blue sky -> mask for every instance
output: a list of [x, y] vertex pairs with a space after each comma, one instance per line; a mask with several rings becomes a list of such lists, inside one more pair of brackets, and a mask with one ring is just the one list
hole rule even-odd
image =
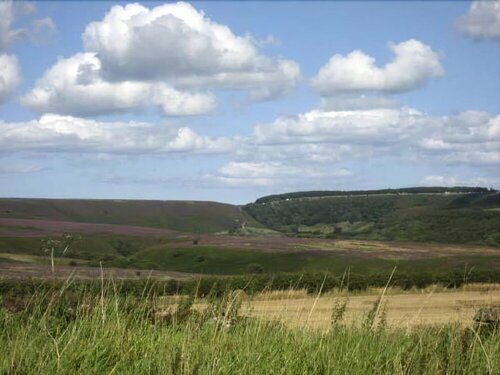
[[265, 194], [308, 189], [356, 189], [435, 185], [475, 185], [500, 187], [500, 2], [202, 2], [180, 3], [66, 2], [0, 3], [0, 67], [0, 137], [0, 196], [84, 198], [182, 199], [245, 203]]

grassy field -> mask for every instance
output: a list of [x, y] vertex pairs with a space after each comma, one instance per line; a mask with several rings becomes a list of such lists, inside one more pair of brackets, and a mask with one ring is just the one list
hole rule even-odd
[[[131, 264], [136, 267], [148, 269], [154, 268], [175, 271], [226, 275], [252, 273], [250, 265], [257, 264], [261, 266], [260, 272], [274, 273], [281, 272], [317, 272], [326, 271], [334, 273], [342, 273], [349, 268], [355, 273], [366, 273], [389, 272], [396, 266], [400, 271], [428, 271], [463, 270], [467, 267], [480, 271], [500, 268], [500, 254], [488, 255], [466, 255], [442, 257], [435, 257], [424, 259], [387, 259], [376, 257], [365, 257], [356, 253], [350, 254], [331, 252], [326, 251], [320, 252], [299, 251], [295, 252], [268, 252], [232, 249], [225, 249], [201, 246], [194, 248], [177, 248], [169, 246], [158, 246], [142, 251], [132, 258]], [[127, 266], [123, 262], [116, 265]]]
[[[179, 238], [153, 238], [102, 236], [84, 236], [70, 246], [65, 257], [56, 257], [56, 264], [67, 264], [72, 260], [78, 265], [131, 268], [219, 275], [238, 275], [252, 273], [307, 272], [327, 272], [341, 274], [347, 269], [359, 274], [388, 273], [395, 267], [402, 272], [411, 272], [436, 273], [457, 271], [462, 272], [477, 272], [500, 269], [500, 254], [496, 248], [479, 247], [441, 246], [418, 244], [406, 245], [376, 242], [308, 240], [284, 244], [279, 240], [275, 249], [271, 241], [268, 248], [262, 248], [259, 240], [253, 244], [249, 238], [215, 238], [212, 243], [210, 238], [201, 238], [199, 245], [194, 245], [191, 239]], [[50, 264], [49, 256], [41, 252], [41, 238], [0, 238], [0, 262], [8, 259], [26, 263]]]
[[[500, 340], [498, 331], [483, 327], [450, 323], [438, 327], [426, 326], [414, 327], [410, 330], [385, 325], [379, 317], [384, 315], [379, 311], [365, 314], [360, 325], [343, 322], [343, 318], [331, 322], [326, 329], [316, 330], [289, 327], [276, 321], [247, 317], [244, 308], [240, 308], [234, 293], [223, 298], [202, 301], [206, 307], [202, 313], [192, 308], [194, 299], [181, 296], [168, 310], [161, 301], [152, 296], [147, 298], [121, 297], [114, 295], [112, 284], [106, 284], [101, 293], [93, 294], [82, 291], [77, 294], [56, 290], [21, 300], [3, 295], [0, 311], [0, 374], [74, 374], [78, 373], [105, 374], [319, 374], [497, 374], [500, 364]], [[314, 308], [315, 300], [310, 298], [307, 310]]]

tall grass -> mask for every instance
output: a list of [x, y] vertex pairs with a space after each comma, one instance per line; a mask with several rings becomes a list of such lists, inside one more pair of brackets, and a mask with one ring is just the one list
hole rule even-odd
[[495, 331], [482, 331], [451, 325], [435, 328], [421, 328], [411, 331], [370, 324], [360, 327], [337, 324], [342, 315], [338, 313], [330, 331], [288, 329], [279, 324], [238, 317], [239, 293], [228, 294], [221, 298], [210, 298], [206, 300], [208, 307], [202, 314], [191, 309], [196, 297], [178, 298], [172, 309], [159, 311], [160, 300], [144, 291], [143, 296], [122, 296], [115, 292], [112, 282], [101, 294], [69, 291], [62, 288], [35, 294], [28, 298], [15, 298], [4, 295], [0, 310], [0, 374], [346, 374], [498, 374], [500, 357], [500, 335]]

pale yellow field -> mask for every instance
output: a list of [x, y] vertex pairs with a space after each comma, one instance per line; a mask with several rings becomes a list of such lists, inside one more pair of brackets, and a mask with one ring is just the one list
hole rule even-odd
[[[385, 311], [387, 326], [411, 328], [421, 325], [439, 325], [457, 322], [464, 325], [470, 325], [476, 311], [481, 307], [500, 306], [500, 289], [492, 288], [494, 290], [478, 291], [471, 291], [461, 290], [445, 292], [435, 292], [396, 294], [389, 293], [383, 297], [379, 313]], [[295, 298], [298, 296], [291, 295], [292, 298], [274, 299], [265, 298], [259, 299], [250, 299], [242, 302], [240, 313], [244, 315], [269, 320], [277, 320], [291, 327], [297, 327], [327, 329], [331, 326], [331, 319], [334, 306], [347, 302], [346, 311], [342, 322], [349, 324], [361, 324], [365, 315], [373, 306], [380, 295], [344, 296]]]

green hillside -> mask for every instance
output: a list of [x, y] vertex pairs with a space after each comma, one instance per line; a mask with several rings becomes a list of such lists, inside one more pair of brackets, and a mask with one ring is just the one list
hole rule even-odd
[[301, 192], [265, 197], [245, 206], [245, 211], [267, 227], [292, 235], [337, 238], [355, 238], [387, 240], [473, 244], [500, 246], [500, 195], [499, 191], [478, 188], [453, 188], [412, 188], [407, 189], [360, 192]]
[[238, 206], [213, 202], [191, 201], [157, 201], [135, 200], [92, 200], [38, 199], [0, 199], [0, 217], [13, 218], [72, 221], [90, 223], [100, 223], [130, 225], [168, 229], [196, 233], [212, 233], [231, 230], [245, 222], [250, 226], [259, 226], [251, 217], [247, 217]]

